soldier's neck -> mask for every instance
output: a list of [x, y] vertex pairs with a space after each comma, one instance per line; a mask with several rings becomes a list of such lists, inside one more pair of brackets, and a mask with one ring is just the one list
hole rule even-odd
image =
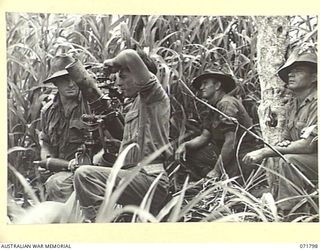
[[208, 97], [208, 102], [213, 106], [214, 106], [227, 94], [221, 91], [217, 90], [209, 99]]
[[62, 96], [60, 96], [60, 100], [63, 108], [64, 110], [65, 116], [69, 116], [69, 114], [77, 104], [78, 103], [76, 98], [69, 98]]

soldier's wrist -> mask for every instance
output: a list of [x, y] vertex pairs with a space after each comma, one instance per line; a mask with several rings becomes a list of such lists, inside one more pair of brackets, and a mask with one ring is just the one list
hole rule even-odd
[[271, 151], [271, 149], [267, 147], [265, 148], [260, 149], [261, 152], [260, 152], [263, 157], [264, 158], [273, 156], [273, 152], [274, 153], [272, 149]]
[[180, 147], [183, 148], [188, 148], [189, 146], [188, 142], [183, 142], [185, 143], [182, 143]]

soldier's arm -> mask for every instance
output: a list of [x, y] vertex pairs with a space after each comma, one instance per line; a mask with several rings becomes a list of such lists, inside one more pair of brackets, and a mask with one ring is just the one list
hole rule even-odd
[[111, 59], [105, 60], [104, 64], [105, 66], [113, 68], [113, 72], [118, 70], [122, 68], [127, 68], [138, 86], [143, 87], [144, 84], [147, 83], [152, 75], [149, 71], [147, 67], [136, 51], [135, 51], [131, 49], [128, 49], [121, 51], [117, 56]]
[[209, 140], [211, 135], [209, 131], [205, 129], [204, 129], [200, 135], [185, 143], [186, 147], [190, 149], [196, 149], [200, 147], [205, 145]]
[[185, 142], [180, 145], [176, 151], [175, 156], [176, 160], [180, 159], [181, 155], [185, 160], [185, 153], [187, 148], [190, 149], [195, 149], [199, 148], [209, 142], [211, 136], [210, 132], [206, 129], [205, 128], [202, 132], [202, 134], [194, 138], [189, 141]]
[[235, 147], [234, 143], [236, 138], [235, 132], [231, 131], [225, 133], [225, 138], [221, 151], [221, 156], [224, 166], [226, 166], [230, 163], [231, 159], [233, 159]]
[[40, 150], [40, 156], [42, 160], [43, 160], [49, 157], [49, 156], [53, 156], [53, 154], [50, 150], [50, 147], [48, 143], [49, 141], [48, 130], [47, 132], [48, 126], [49, 121], [50, 123], [48, 116], [49, 108], [51, 107], [52, 103], [52, 101], [48, 103], [41, 109], [40, 118], [41, 118], [40, 121], [41, 130], [39, 138]]
[[[73, 58], [74, 62], [70, 65], [65, 68], [68, 72], [72, 80], [77, 84], [81, 91], [83, 96], [88, 102], [93, 104], [93, 108], [99, 109], [102, 104], [98, 102], [103, 96], [103, 94], [99, 88], [98, 88], [96, 80], [87, 72], [85, 67], [84, 66], [79, 60], [74, 60]], [[95, 102], [97, 102], [98, 103], [94, 104]]]
[[[79, 87], [84, 98], [87, 102], [90, 108], [93, 113], [102, 115], [109, 114], [114, 111], [111, 106], [110, 98], [104, 96], [100, 89], [98, 88], [96, 80], [87, 72], [83, 64], [79, 60], [75, 60], [75, 61], [65, 69], [68, 71], [71, 78]], [[108, 120], [105, 124], [108, 131], [112, 136], [114, 138], [121, 140], [123, 131], [123, 125], [121, 121], [118, 116], [114, 116]]]
[[[296, 141], [292, 141], [289, 145], [285, 147], [277, 146], [273, 147], [277, 150], [282, 154], [308, 154], [315, 153], [317, 148], [317, 141], [314, 140], [314, 137], [310, 137], [306, 138], [300, 139]], [[263, 149], [256, 150], [249, 153], [244, 156], [243, 161], [247, 164], [256, 163], [260, 162], [265, 158], [279, 156], [272, 149], [268, 148], [261, 148]]]
[[45, 160], [46, 159], [50, 156], [52, 155], [50, 151], [49, 146], [47, 143], [42, 140], [41, 139], [40, 144], [41, 148], [40, 153], [41, 160]]

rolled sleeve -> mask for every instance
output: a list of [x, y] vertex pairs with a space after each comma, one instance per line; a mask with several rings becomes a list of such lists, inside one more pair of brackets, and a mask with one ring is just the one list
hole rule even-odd
[[49, 110], [48, 112], [50, 106], [48, 105], [41, 110], [41, 115], [40, 123], [41, 131], [39, 137], [39, 139], [47, 143], [49, 143], [50, 139], [48, 133], [48, 122], [49, 124], [48, 114]]
[[[221, 111], [226, 115], [232, 118], [238, 118], [239, 110], [238, 105], [237, 107], [236, 103], [231, 100], [223, 100], [217, 104], [217, 108]], [[220, 115], [219, 117], [220, 123], [224, 131], [227, 131], [234, 130], [234, 124], [232, 120], [227, 118], [227, 117]]]
[[150, 73], [150, 76], [148, 81], [146, 82], [137, 82], [136, 84], [140, 91], [141, 92], [145, 91], [151, 88], [155, 85], [156, 85], [157, 79], [157, 77], [153, 74]]
[[149, 79], [146, 83], [141, 83], [136, 85], [140, 88], [140, 94], [141, 100], [147, 104], [155, 103], [161, 101], [162, 101], [167, 98], [167, 95], [164, 90], [157, 77], [154, 75], [150, 73], [151, 75]]
[[223, 100], [217, 104], [217, 108], [225, 114], [231, 117], [237, 117], [239, 112], [239, 110], [236, 104], [230, 100], [227, 101]]
[[317, 129], [317, 125], [313, 125], [308, 127], [307, 127], [302, 130], [301, 133], [301, 138], [306, 139], [310, 137], [317, 137], [318, 135]]

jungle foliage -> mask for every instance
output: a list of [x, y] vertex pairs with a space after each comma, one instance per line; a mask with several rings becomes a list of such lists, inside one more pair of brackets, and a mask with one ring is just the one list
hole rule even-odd
[[[232, 93], [241, 98], [250, 115], [258, 123], [256, 111], [260, 101], [259, 78], [257, 72], [257, 53], [256, 48], [257, 30], [253, 16], [173, 16], [109, 15], [77, 15], [38, 13], [7, 13], [6, 18], [8, 125], [8, 157], [9, 161], [8, 176], [8, 190], [12, 197], [21, 195], [32, 203], [44, 203], [40, 196], [36, 197], [30, 189], [30, 184], [36, 183], [39, 177], [32, 162], [39, 158], [39, 116], [42, 105], [48, 101], [56, 90], [51, 86], [43, 85], [42, 81], [49, 75], [49, 60], [58, 53], [65, 52], [75, 54], [82, 62], [94, 64], [113, 57], [124, 48], [138, 48], [143, 50], [156, 60], [159, 68], [158, 77], [170, 95], [172, 107], [171, 130], [172, 140], [183, 138], [186, 132], [186, 121], [191, 118], [199, 120], [199, 107], [191, 96], [186, 94], [181, 82], [189, 86], [194, 77], [208, 67], [223, 70], [235, 76], [238, 88]], [[133, 212], [132, 221], [258, 221], [278, 221], [282, 219], [276, 210], [275, 202], [269, 193], [257, 198], [248, 192], [258, 184], [253, 175], [245, 187], [240, 187], [232, 178], [215, 183], [208, 180], [193, 185], [186, 180], [180, 190], [176, 192], [156, 217], [152, 216], [148, 211], [152, 189], [140, 207], [128, 207], [113, 209], [119, 194], [115, 191], [107, 194], [110, 202], [102, 210], [108, 210], [99, 217], [99, 221], [114, 221], [121, 212]], [[312, 16], [289, 16], [291, 25], [289, 34], [292, 46], [317, 46], [317, 18]], [[318, 196], [318, 191], [303, 198], [301, 204], [309, 203], [315, 212], [298, 217], [296, 221], [311, 221], [317, 219], [319, 207], [313, 200]], [[59, 222], [80, 221], [80, 217], [65, 218]], [[8, 203], [18, 211], [26, 213], [13, 202]], [[190, 196], [195, 187], [196, 193]], [[293, 214], [298, 207], [292, 209]]]

